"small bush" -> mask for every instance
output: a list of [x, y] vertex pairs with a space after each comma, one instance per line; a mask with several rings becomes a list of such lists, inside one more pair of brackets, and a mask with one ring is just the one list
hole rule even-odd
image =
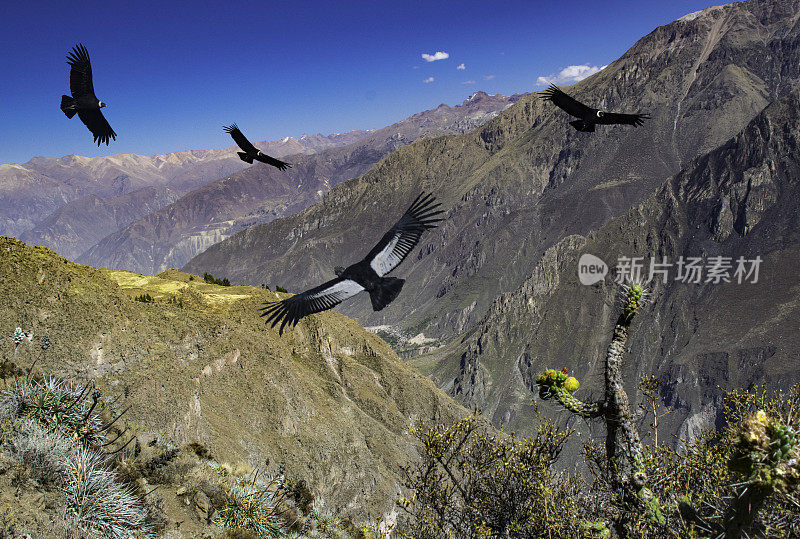
[[135, 297], [135, 301], [138, 301], [144, 303], [152, 303], [155, 301], [153, 297], [148, 294], [150, 293], [146, 293]]
[[350, 535], [346, 531], [342, 522], [338, 517], [333, 514], [316, 506], [312, 511], [308, 520], [302, 531], [304, 532], [306, 537], [313, 538], [336, 539], [349, 539]]
[[283, 287], [279, 286], [276, 285], [275, 290], [276, 292], [287, 293], [288, 293], [288, 290]]
[[174, 305], [182, 309], [184, 308], [184, 303], [182, 298], [178, 298], [173, 296], [171, 296], [167, 299], [167, 303], [171, 305]]
[[230, 286], [230, 282], [228, 278], [224, 278], [222, 279], [216, 278], [211, 274], [206, 272], [204, 275], [204, 281], [210, 284], [216, 284], [222, 286]]
[[99, 390], [90, 391], [88, 386], [81, 388], [64, 381], [52, 377], [43, 381], [27, 380], [17, 383], [0, 395], [0, 416], [7, 416], [15, 419], [30, 418], [39, 422], [45, 429], [58, 431], [69, 438], [73, 437], [84, 444], [96, 444], [102, 440], [103, 435], [100, 431], [103, 422], [96, 407], [100, 397]]
[[570, 433], [559, 432], [553, 422], [541, 417], [536, 436], [519, 440], [512, 436], [490, 434], [490, 429], [479, 420], [479, 416], [472, 415], [450, 426], [425, 427], [421, 424], [411, 430], [422, 446], [422, 460], [405, 468], [406, 478], [405, 485], [413, 491], [413, 498], [401, 500], [401, 506], [410, 516], [407, 526], [399, 531], [404, 536], [419, 539], [446, 537], [581, 537], [579, 481], [551, 469]]

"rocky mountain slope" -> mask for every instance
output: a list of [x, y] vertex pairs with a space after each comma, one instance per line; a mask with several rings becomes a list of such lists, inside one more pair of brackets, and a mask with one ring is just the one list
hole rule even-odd
[[[77, 256], [97, 242], [96, 234], [103, 232], [102, 237], [170, 203], [187, 192], [229, 174], [243, 170], [247, 165], [238, 158], [235, 146], [224, 149], [184, 151], [161, 155], [147, 156], [127, 154], [90, 158], [72, 155], [56, 158], [36, 157], [21, 165], [0, 165], [0, 233], [24, 238], [31, 242], [53, 248], [66, 256]], [[300, 138], [286, 137], [278, 141], [263, 141], [256, 143], [270, 154], [280, 157], [302, 153], [306, 154], [352, 143], [368, 135], [369, 131], [360, 130], [334, 135], [304, 135]], [[98, 224], [108, 228], [99, 227], [91, 234], [83, 237], [79, 232], [86, 217], [81, 213], [88, 208], [100, 206], [103, 216]], [[137, 199], [149, 202], [139, 208], [133, 204]], [[153, 188], [159, 189], [159, 195], [151, 199]], [[220, 141], [230, 142], [226, 135], [220, 134]], [[115, 219], [108, 220], [107, 214], [116, 214]]]
[[[783, 389], [800, 380], [800, 360], [796, 352], [800, 343], [800, 284], [797, 280], [800, 251], [800, 91], [795, 91], [767, 107], [739, 134], [715, 150], [687, 164], [687, 168], [664, 183], [652, 196], [588, 236], [569, 236], [547, 251], [526, 281], [514, 292], [500, 296], [477, 326], [461, 339], [417, 361], [438, 383], [467, 406], [477, 406], [512, 428], [522, 428], [533, 419], [529, 404], [537, 375], [545, 368], [567, 366], [582, 384], [577, 397], [586, 399], [602, 390], [604, 351], [620, 307], [613, 302], [618, 287], [612, 283], [619, 257], [643, 257], [643, 275], [647, 278], [651, 261], [671, 263], [665, 284], [660, 273], [650, 285], [652, 305], [642, 313], [632, 329], [627, 369], [632, 391], [641, 375], [652, 374], [663, 381], [660, 391], [664, 404], [675, 411], [661, 422], [665, 432], [689, 436], [716, 423], [721, 416], [720, 390], [764, 386]], [[578, 278], [578, 260], [585, 252], [602, 258], [610, 267], [610, 275], [593, 286], [582, 285]], [[680, 257], [697, 257], [702, 271], [699, 283], [678, 281]], [[740, 256], [746, 261], [762, 258], [757, 277], [744, 275], [741, 284], [736, 273]], [[707, 269], [720, 257], [728, 257], [725, 280], [715, 281]]]
[[108, 231], [117, 230], [136, 220], [173, 202], [179, 198], [179, 194], [166, 187], [150, 187], [141, 188], [118, 196], [102, 197], [92, 194], [81, 197], [58, 208], [34, 228], [21, 233], [18, 238], [32, 244], [57, 248], [59, 253], [70, 258], [76, 257], [107, 235]]
[[362, 176], [333, 188], [322, 201], [300, 214], [248, 229], [212, 247], [186, 265], [186, 269], [224, 275], [239, 283], [277, 283], [296, 291], [333, 277], [333, 267], [358, 261], [423, 188], [436, 193], [448, 211], [446, 222], [425, 236], [416, 252], [396, 273], [409, 281], [398, 300], [379, 313], [373, 313], [367, 302], [350, 302], [340, 308], [366, 325], [395, 325], [409, 333], [449, 338], [475, 325], [499, 295], [514, 290], [527, 280], [545, 252], [572, 234], [587, 234], [646, 199], [668, 177], [740, 131], [767, 104], [797, 86], [800, 73], [800, 2], [749, 0], [704, 11], [655, 29], [602, 71], [567, 90], [581, 101], [598, 104], [611, 111], [648, 112], [653, 118], [637, 129], [626, 126], [604, 126], [591, 134], [575, 132], [564, 112], [530, 94], [484, 126], [467, 134], [422, 141], [400, 149]]
[[[4, 285], [0, 300], [0, 335], [9, 336], [17, 325], [34, 334], [13, 354], [20, 366], [27, 369], [38, 356], [37, 371], [76, 381], [95, 380], [105, 397], [132, 406], [124, 418], [139, 432], [159, 436], [179, 446], [197, 442], [221, 462], [244, 462], [256, 468], [285, 461], [288, 476], [305, 480], [315, 495], [324, 499], [328, 510], [365, 517], [370, 510], [375, 517], [392, 505], [399, 486], [399, 467], [415, 454], [406, 426], [417, 419], [450, 421], [468, 413], [417, 371], [403, 363], [384, 342], [336, 312], [305, 320], [292, 335], [279, 336], [275, 331], [265, 329], [256, 307], [279, 294], [253, 287], [224, 287], [205, 283], [201, 278], [173, 270], [152, 278], [121, 270], [101, 270], [72, 263], [43, 247], [29, 247], [14, 238], [0, 237], [0, 280]], [[40, 336], [49, 336], [51, 346], [42, 358], [38, 345]], [[2, 355], [10, 359], [12, 344], [6, 339]], [[146, 304], [134, 298], [148, 293], [155, 300]]]
[[372, 131], [355, 143], [322, 151], [314, 155], [292, 156], [288, 160], [294, 164], [293, 168], [283, 171], [259, 164], [199, 188], [159, 211], [147, 216], [108, 236], [79, 257], [79, 261], [96, 266], [124, 268], [145, 273], [156, 273], [170, 267], [180, 267], [208, 247], [245, 228], [300, 211], [315, 202], [334, 185], [364, 173], [393, 151], [418, 139], [432, 137], [448, 133], [463, 133], [483, 124], [519, 98], [478, 92], [459, 105], [452, 107], [443, 104], [432, 110], [421, 112], [385, 128]]

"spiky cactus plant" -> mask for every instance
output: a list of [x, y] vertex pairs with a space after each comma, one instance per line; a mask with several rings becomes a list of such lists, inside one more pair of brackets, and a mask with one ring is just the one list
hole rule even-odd
[[97, 409], [100, 394], [98, 390], [92, 391], [88, 384], [82, 389], [68, 382], [51, 377], [42, 381], [27, 380], [18, 382], [0, 395], [0, 408], [15, 417], [29, 417], [52, 429], [56, 430], [69, 437], [74, 437], [87, 445], [97, 445], [105, 437], [103, 423]]
[[[605, 391], [603, 400], [591, 403], [582, 402], [572, 394], [579, 386], [577, 379], [568, 376], [566, 368], [557, 373], [551, 368], [537, 378], [541, 399], [555, 399], [568, 410], [585, 418], [601, 418], [606, 424], [606, 452], [608, 467], [606, 472], [613, 490], [618, 493], [624, 507], [643, 509], [654, 523], [663, 524], [665, 520], [659, 503], [648, 486], [648, 478], [645, 469], [641, 439], [631, 410], [628, 396], [624, 388], [622, 373], [622, 361], [628, 339], [630, 324], [641, 307], [645, 293], [644, 287], [636, 282], [622, 287], [622, 311], [616, 323], [612, 339], [607, 350], [605, 366]], [[624, 528], [625, 522], [619, 524]]]

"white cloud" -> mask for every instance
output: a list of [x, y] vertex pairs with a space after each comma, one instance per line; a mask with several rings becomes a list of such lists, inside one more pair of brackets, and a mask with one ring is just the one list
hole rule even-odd
[[431, 62], [439, 60], [443, 60], [449, 58], [449, 54], [445, 52], [439, 51], [431, 55], [431, 54], [422, 53], [420, 56], [428, 62]]
[[419, 66], [415, 66], [417, 65], [413, 66], [412, 65], [412, 69], [416, 69], [415, 70], [419, 69]]
[[430, 83], [434, 81], [435, 80], [432, 76], [428, 78], [423, 80], [422, 82], [425, 83]]
[[475, 84], [476, 81], [472, 80], [466, 80], [468, 81], [464, 81], [460, 84]]
[[493, 75], [488, 75], [483, 77], [484, 80], [491, 80], [495, 78], [495, 75], [491, 74]]
[[584, 79], [604, 69], [607, 65], [599, 66], [590, 66], [588, 63], [583, 65], [572, 65], [562, 69], [559, 73], [548, 76], [541, 76], [537, 78], [537, 85], [560, 84], [572, 84]]
[[466, 70], [465, 65], [466, 64], [462, 63], [455, 69], [460, 70]]

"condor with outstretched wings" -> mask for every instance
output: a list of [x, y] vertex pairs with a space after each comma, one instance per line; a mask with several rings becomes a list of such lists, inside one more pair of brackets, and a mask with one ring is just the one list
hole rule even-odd
[[595, 132], [595, 124], [622, 124], [631, 125], [635, 127], [643, 124], [645, 120], [651, 117], [647, 114], [633, 114], [611, 113], [592, 108], [580, 102], [563, 92], [556, 85], [551, 85], [548, 89], [539, 93], [542, 99], [549, 100], [566, 112], [580, 119], [569, 123], [577, 130], [585, 132]]
[[102, 143], [109, 144], [109, 138], [116, 139], [116, 134], [99, 109], [108, 106], [95, 96], [93, 85], [92, 69], [87, 49], [83, 44], [77, 44], [67, 56], [67, 62], [70, 66], [70, 89], [72, 96], [62, 95], [60, 107], [67, 117], [71, 118], [77, 113], [80, 119], [93, 134], [94, 140], [98, 146]]
[[259, 150], [244, 136], [235, 123], [229, 126], [223, 126], [223, 130], [231, 135], [236, 144], [244, 151], [237, 153], [242, 160], [250, 164], [255, 160], [271, 165], [281, 170], [291, 167], [290, 164], [265, 154]]
[[266, 323], [274, 327], [280, 322], [279, 335], [283, 332], [285, 325], [290, 324], [293, 328], [302, 317], [329, 309], [364, 290], [369, 292], [373, 310], [378, 311], [384, 308], [398, 296], [405, 282], [402, 278], [384, 277], [396, 268], [408, 255], [418, 243], [422, 234], [427, 230], [435, 227], [435, 223], [443, 219], [435, 217], [443, 213], [433, 195], [424, 193], [419, 195], [401, 218], [382, 238], [363, 260], [346, 268], [336, 268], [337, 278], [302, 293], [280, 301], [266, 303], [262, 310], [261, 316], [267, 316]]

